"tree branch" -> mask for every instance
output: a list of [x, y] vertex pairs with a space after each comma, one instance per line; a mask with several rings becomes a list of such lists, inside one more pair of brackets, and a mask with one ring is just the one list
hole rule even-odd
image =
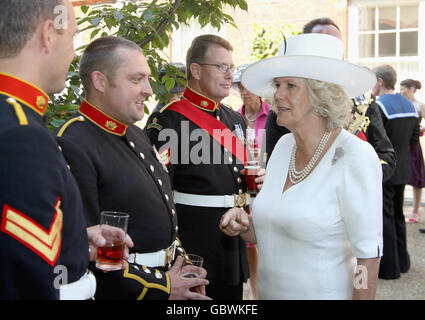
[[[154, 39], [155, 34], [161, 34], [169, 22], [169, 18], [164, 18], [160, 23], [155, 31], [151, 33], [140, 41], [140, 42], [136, 43], [142, 48], [148, 43]], [[171, 9], [169, 10], [168, 15], [173, 15], [181, 4], [182, 0], [175, 0], [173, 4]]]

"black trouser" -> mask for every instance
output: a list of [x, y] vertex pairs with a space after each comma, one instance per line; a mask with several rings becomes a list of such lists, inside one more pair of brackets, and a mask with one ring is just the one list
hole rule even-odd
[[233, 286], [223, 285], [217, 285], [211, 284], [207, 286], [206, 287], [206, 295], [214, 300], [242, 300], [243, 298], [243, 283], [240, 283], [240, 285]]
[[400, 272], [407, 272], [410, 267], [410, 258], [407, 250], [405, 217], [403, 211], [405, 185], [389, 185], [383, 184], [383, 255], [381, 259], [379, 274], [379, 277], [385, 279], [395, 279], [400, 277]]

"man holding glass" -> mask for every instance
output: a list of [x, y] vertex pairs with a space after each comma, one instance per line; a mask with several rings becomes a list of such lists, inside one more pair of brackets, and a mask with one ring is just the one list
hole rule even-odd
[[102, 240], [93, 229], [86, 231], [86, 227], [79, 190], [55, 141], [48, 131], [42, 119], [47, 106], [50, 94], [60, 92], [64, 87], [69, 66], [75, 55], [72, 39], [78, 30], [72, 5], [68, 0], [2, 0], [0, 15], [0, 207], [0, 299], [88, 299], [93, 296], [96, 285], [94, 277], [86, 273], [89, 256], [88, 251], [88, 240]]
[[171, 103], [150, 116], [146, 129], [148, 136], [158, 149], [167, 166], [171, 178], [182, 240], [187, 250], [191, 253], [198, 254], [204, 257], [204, 266], [211, 284], [206, 288], [208, 296], [214, 299], [242, 299], [242, 285], [249, 277], [246, 248], [245, 242], [239, 237], [229, 237], [220, 231], [218, 227], [221, 217], [228, 209], [236, 206], [243, 207], [248, 204], [247, 200], [245, 179], [241, 172], [247, 159], [244, 145], [245, 141], [246, 124], [241, 114], [222, 104], [221, 100], [228, 96], [232, 85], [234, 66], [232, 58], [233, 48], [227, 40], [214, 35], [203, 35], [194, 39], [186, 57], [188, 85], [185, 89], [182, 99]]
[[[117, 211], [129, 214], [128, 232], [134, 243], [125, 269], [107, 272], [93, 267], [98, 283], [95, 299], [206, 299], [204, 286], [209, 283], [205, 279], [205, 270], [201, 269], [200, 279], [181, 279], [181, 267], [185, 253], [177, 236], [178, 232], [176, 212], [173, 202], [170, 183], [166, 167], [159, 162], [159, 156], [144, 132], [133, 124], [144, 116], [144, 101], [153, 93], [149, 83], [150, 69], [141, 49], [131, 41], [116, 37], [104, 37], [93, 41], [86, 49], [80, 61], [80, 76], [87, 96], [79, 108], [80, 115], [70, 120], [61, 127], [57, 134], [57, 140], [60, 145], [80, 188], [83, 200], [84, 212], [89, 225], [99, 224], [100, 213], [104, 211]], [[189, 291], [195, 287], [195, 292]]]

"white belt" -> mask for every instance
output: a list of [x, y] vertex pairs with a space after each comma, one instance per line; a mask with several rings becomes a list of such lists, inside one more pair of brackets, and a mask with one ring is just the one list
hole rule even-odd
[[180, 204], [192, 206], [207, 207], [226, 208], [239, 207], [243, 207], [249, 205], [250, 199], [249, 195], [245, 193], [237, 195], [203, 195], [183, 193], [178, 191], [174, 190], [174, 201], [176, 204]]
[[169, 266], [174, 259], [176, 247], [178, 243], [176, 239], [170, 247], [151, 253], [133, 253], [129, 255], [128, 262], [133, 263], [137, 263], [137, 264], [149, 267], [165, 267]]
[[60, 286], [59, 292], [60, 294], [60, 300], [85, 300], [93, 298], [96, 290], [96, 280], [95, 276], [91, 273], [87, 273], [77, 281], [66, 285]]

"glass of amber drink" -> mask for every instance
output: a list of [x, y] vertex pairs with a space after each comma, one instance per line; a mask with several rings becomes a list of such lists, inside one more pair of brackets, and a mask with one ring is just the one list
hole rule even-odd
[[100, 227], [102, 236], [106, 239], [106, 245], [102, 247], [98, 247], [96, 261], [96, 267], [105, 271], [109, 271], [120, 270], [122, 267], [122, 262], [124, 249], [124, 245], [129, 219], [129, 214], [115, 211], [102, 211], [100, 218]]
[[245, 168], [245, 176], [247, 188], [247, 193], [255, 197], [258, 191], [257, 184], [255, 180], [258, 176], [258, 172], [260, 169], [259, 161], [257, 160], [246, 161], [244, 168]]
[[200, 256], [195, 254], [186, 254], [185, 256], [185, 260], [182, 266], [181, 275], [181, 279], [186, 279], [199, 278], [201, 269], [202, 268], [204, 259]]

